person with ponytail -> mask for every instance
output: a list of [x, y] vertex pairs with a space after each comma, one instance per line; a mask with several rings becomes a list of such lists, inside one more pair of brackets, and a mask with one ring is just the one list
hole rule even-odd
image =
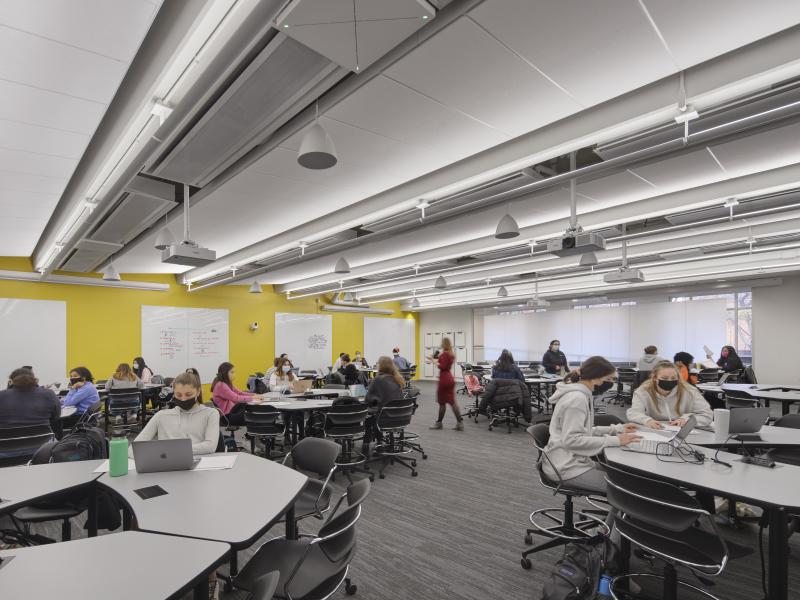
[[46, 424], [50, 425], [53, 431], [58, 431], [61, 408], [60, 401], [52, 390], [39, 387], [38, 381], [31, 369], [23, 367], [14, 370], [9, 377], [7, 389], [0, 391], [0, 427], [5, 428]]
[[698, 426], [709, 426], [713, 420], [713, 413], [709, 404], [695, 387], [686, 383], [681, 377], [678, 367], [672, 362], [662, 361], [655, 366], [649, 379], [635, 390], [632, 400], [632, 405], [627, 411], [627, 420], [655, 429], [662, 429], [661, 421], [672, 425], [683, 426], [691, 416], [695, 417]]
[[561, 478], [566, 486], [594, 492], [604, 493], [606, 489], [605, 477], [591, 457], [598, 455], [607, 447], [625, 446], [641, 438], [635, 434], [638, 426], [631, 423], [606, 427], [594, 426], [594, 409], [593, 396], [601, 395], [613, 387], [616, 369], [606, 358], [595, 356], [589, 358], [581, 364], [579, 372], [568, 373], [558, 385], [556, 391], [549, 401], [555, 405], [549, 429], [550, 437], [545, 450], [548, 460], [543, 461], [543, 469], [546, 475], [555, 479]]

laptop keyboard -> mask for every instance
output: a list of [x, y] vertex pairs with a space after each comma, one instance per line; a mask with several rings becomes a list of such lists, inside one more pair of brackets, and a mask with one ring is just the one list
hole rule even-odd
[[641, 440], [623, 447], [623, 450], [633, 451], [652, 454], [664, 455], [668, 456], [673, 454], [673, 447], [671, 443], [667, 441], [645, 440]]

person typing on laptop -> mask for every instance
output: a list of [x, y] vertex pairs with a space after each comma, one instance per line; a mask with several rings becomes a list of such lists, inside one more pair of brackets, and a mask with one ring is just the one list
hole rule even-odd
[[183, 372], [173, 380], [173, 401], [175, 408], [159, 410], [136, 437], [134, 442], [157, 440], [181, 439], [188, 438], [192, 441], [192, 454], [208, 454], [216, 452], [219, 436], [219, 414], [217, 410], [196, 402], [201, 392], [199, 379], [191, 373]]
[[270, 391], [275, 392], [281, 392], [292, 391], [293, 385], [297, 378], [292, 371], [292, 366], [287, 356], [279, 359], [277, 367], [270, 377], [269, 382]]
[[690, 416], [694, 416], [698, 426], [709, 426], [713, 420], [713, 413], [708, 403], [697, 389], [683, 381], [675, 364], [667, 361], [662, 361], [656, 365], [652, 372], [650, 379], [636, 389], [632, 399], [632, 405], [627, 411], [627, 420], [654, 429], [663, 429], [661, 422], [683, 427]]

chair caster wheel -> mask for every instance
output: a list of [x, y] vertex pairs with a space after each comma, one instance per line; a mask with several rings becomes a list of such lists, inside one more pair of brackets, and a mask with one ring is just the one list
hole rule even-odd
[[493, 429], [492, 425], [491, 427], [490, 425], [488, 428], [489, 431], [492, 431]]
[[416, 460], [415, 460], [411, 462], [412, 466], [416, 467], [417, 465], [417, 464]]
[[418, 472], [416, 471], [412, 471], [411, 475], [413, 476], [411, 477], [416, 477], [418, 476]]
[[369, 478], [370, 482], [374, 482], [374, 475], [370, 475]]
[[532, 568], [532, 564], [530, 560], [527, 558], [522, 558], [521, 560], [521, 564], [522, 568], [526, 570], [530, 570]]
[[426, 460], [428, 458], [427, 454], [423, 454], [422, 457], [423, 460]]
[[383, 474], [379, 474], [379, 478], [381, 479], [385, 479], [385, 475]]
[[524, 543], [527, 545], [531, 545], [533, 540], [531, 534], [526, 534], [524, 539]]
[[352, 595], [356, 594], [357, 590], [357, 585], [353, 584], [346, 586], [345, 589], [347, 595]]

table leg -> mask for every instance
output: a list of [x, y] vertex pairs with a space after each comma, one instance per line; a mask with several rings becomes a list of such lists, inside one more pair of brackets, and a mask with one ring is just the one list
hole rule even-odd
[[98, 513], [97, 490], [97, 483], [93, 483], [89, 486], [87, 514], [87, 519], [88, 537], [96, 537], [98, 532]]
[[238, 554], [236, 550], [232, 550], [229, 562], [229, 572], [231, 579], [235, 578], [238, 574]]
[[193, 592], [193, 600], [208, 600], [209, 592], [209, 587], [208, 580], [204, 579], [194, 587]]
[[285, 512], [285, 518], [286, 540], [293, 540], [297, 539], [297, 528], [295, 520], [295, 513], [294, 504]]
[[790, 402], [788, 402], [782, 401], [782, 415], [788, 415], [790, 412]]
[[298, 437], [301, 441], [305, 436], [305, 419], [306, 415], [305, 411], [301, 411], [298, 416]]
[[788, 541], [787, 528], [788, 524], [786, 512], [781, 508], [774, 508], [769, 510], [769, 534], [768, 551], [769, 555], [768, 576], [768, 600], [787, 600], [788, 596]]

